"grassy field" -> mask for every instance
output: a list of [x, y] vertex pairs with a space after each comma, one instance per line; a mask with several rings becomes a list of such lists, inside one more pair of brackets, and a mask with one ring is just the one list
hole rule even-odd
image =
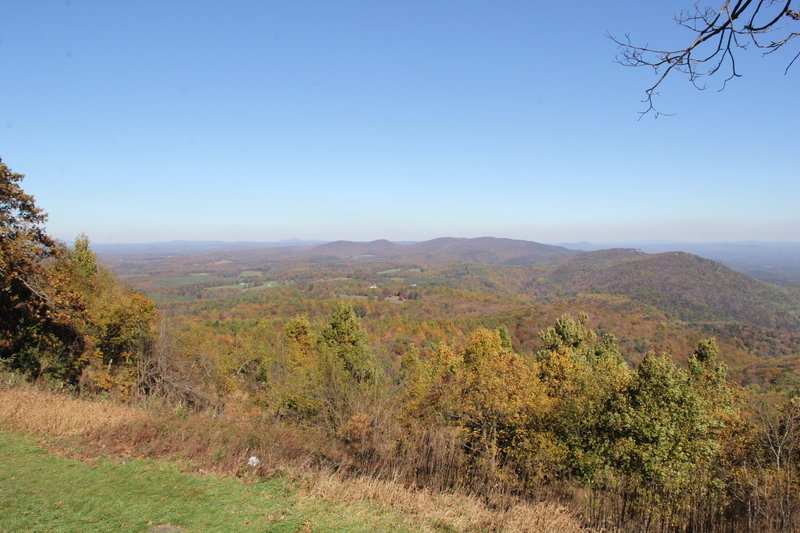
[[123, 460], [98, 459], [88, 463], [52, 455], [24, 434], [6, 429], [0, 431], [0, 531], [48, 532], [156, 531], [169, 525], [188, 531], [238, 532], [245, 531], [301, 533], [306, 532], [343, 532], [404, 531], [403, 522], [393, 513], [381, 513], [368, 506], [341, 505], [300, 497], [289, 482], [280, 478], [247, 484], [233, 478], [182, 472], [176, 463], [143, 459]]
[[[415, 531], [433, 533], [577, 533], [586, 531], [572, 511], [554, 502], [520, 502], [498, 509], [479, 498], [460, 493], [414, 488], [387, 479], [359, 476], [344, 476], [324, 468], [313, 468], [295, 429], [289, 434], [284, 427], [198, 413], [172, 413], [168, 407], [144, 409], [108, 401], [92, 401], [23, 384], [16, 375], [0, 373], [0, 532], [157, 531], [159, 525], [181, 526], [184, 531], [252, 531], [289, 533]], [[254, 454], [263, 459], [256, 472], [246, 465], [247, 457]]]
[[170, 287], [179, 287], [189, 285], [195, 285], [201, 283], [228, 283], [234, 278], [227, 278], [205, 274], [206, 275], [188, 274], [188, 275], [176, 277], [154, 278], [153, 279], [162, 285]]

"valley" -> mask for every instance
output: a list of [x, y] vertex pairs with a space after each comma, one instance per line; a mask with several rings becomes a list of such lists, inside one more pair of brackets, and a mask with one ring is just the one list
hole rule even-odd
[[681, 359], [702, 338], [713, 334], [723, 347], [722, 354], [737, 381], [745, 385], [788, 387], [799, 382], [800, 358], [800, 292], [788, 286], [775, 285], [748, 277], [719, 263], [681, 252], [646, 253], [628, 248], [584, 252], [512, 239], [475, 239], [438, 239], [421, 243], [400, 244], [383, 241], [361, 243], [340, 241], [311, 246], [167, 254], [104, 254], [99, 257], [125, 281], [155, 300], [163, 311], [180, 321], [214, 324], [216, 330], [225, 331], [235, 323], [240, 333], [268, 319], [277, 325], [285, 318], [304, 313], [312, 319], [323, 319], [340, 299], [353, 303], [377, 351], [389, 368], [396, 367], [405, 348], [413, 343], [427, 353], [445, 339], [464, 339], [474, 328], [507, 325], [518, 349], [533, 353], [538, 347], [537, 331], [565, 312], [584, 311], [599, 332], [614, 332], [629, 362], [638, 362], [648, 351], [667, 352]]

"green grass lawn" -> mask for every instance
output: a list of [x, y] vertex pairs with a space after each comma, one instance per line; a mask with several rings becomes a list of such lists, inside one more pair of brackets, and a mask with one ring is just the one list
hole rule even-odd
[[401, 517], [366, 506], [347, 506], [299, 497], [289, 482], [282, 478], [247, 484], [233, 478], [181, 472], [177, 465], [168, 461], [136, 460], [121, 461], [101, 460], [91, 463], [67, 459], [49, 453], [24, 434], [0, 429], [0, 532], [51, 532], [143, 532], [160, 525], [180, 526], [186, 532], [285, 532], [289, 533], [407, 531]]

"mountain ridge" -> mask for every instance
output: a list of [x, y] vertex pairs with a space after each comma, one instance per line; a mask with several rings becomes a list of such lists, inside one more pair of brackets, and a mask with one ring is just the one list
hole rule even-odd
[[504, 264], [511, 265], [542, 264], [556, 262], [579, 252], [556, 246], [530, 241], [492, 237], [462, 238], [443, 237], [404, 245], [383, 239], [369, 242], [337, 241], [322, 244], [303, 251], [303, 255], [310, 257], [328, 256], [340, 259], [404, 260], [440, 263], [444, 262], [463, 261], [487, 264]]
[[683, 252], [666, 252], [654, 254], [622, 249], [586, 252], [551, 268], [544, 278], [554, 293], [562, 295], [585, 292], [619, 294], [654, 306], [674, 317], [689, 322], [724, 321], [740, 321], [773, 328], [796, 329], [800, 326], [800, 292], [756, 279], [730, 268], [719, 262]]

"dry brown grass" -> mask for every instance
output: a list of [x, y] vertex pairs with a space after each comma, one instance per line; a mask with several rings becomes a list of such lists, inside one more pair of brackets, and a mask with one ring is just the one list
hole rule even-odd
[[35, 433], [55, 437], [61, 437], [77, 435], [84, 435], [103, 427], [133, 422], [148, 416], [143, 411], [120, 405], [107, 402], [94, 402], [73, 398], [64, 394], [56, 394], [42, 391], [30, 386], [22, 386], [8, 388], [0, 388], [0, 422], [10, 424], [18, 428]]
[[576, 516], [566, 508], [556, 504], [540, 502], [534, 503], [518, 503], [506, 510], [491, 509], [481, 499], [464, 494], [433, 491], [425, 489], [408, 489], [401, 484], [369, 478], [344, 478], [331, 474], [320, 475], [316, 474], [304, 476], [301, 482], [304, 497], [359, 503], [375, 503], [420, 519], [426, 524], [457, 531], [517, 532], [522, 533], [558, 533], [585, 532]]
[[[82, 444], [102, 448], [106, 452], [154, 456], [173, 456], [191, 460], [195, 470], [210, 470], [237, 475], [286, 475], [300, 487], [300, 497], [310, 500], [321, 499], [333, 502], [370, 503], [402, 513], [413, 527], [423, 531], [567, 533], [585, 531], [576, 515], [563, 506], [551, 503], [517, 503], [505, 509], [492, 508], [479, 498], [459, 493], [409, 488], [398, 482], [341, 474], [324, 465], [327, 458], [314, 453], [325, 445], [312, 433], [304, 434], [295, 429], [264, 420], [236, 421], [198, 414], [181, 417], [169, 412], [154, 413], [107, 402], [90, 401], [41, 390], [24, 384], [0, 388], [0, 422], [31, 432], [50, 437], [82, 437]], [[249, 455], [257, 455], [263, 461], [255, 471], [243, 466]]]

